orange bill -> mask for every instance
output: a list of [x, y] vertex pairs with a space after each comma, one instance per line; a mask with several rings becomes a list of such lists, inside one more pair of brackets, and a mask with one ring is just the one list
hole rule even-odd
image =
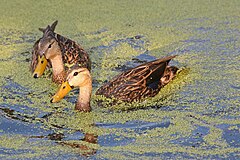
[[48, 62], [46, 58], [44, 57], [46, 56], [38, 56], [38, 62], [36, 67], [33, 73], [33, 77], [35, 78], [39, 78], [44, 72]]
[[60, 87], [57, 93], [52, 97], [51, 102], [54, 103], [59, 101], [65, 96], [69, 93], [72, 88], [69, 84], [68, 82], [63, 82]]

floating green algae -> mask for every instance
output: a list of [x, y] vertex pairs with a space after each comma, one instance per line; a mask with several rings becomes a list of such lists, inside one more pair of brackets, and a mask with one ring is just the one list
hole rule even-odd
[[55, 144], [56, 145], [51, 145], [50, 146], [51, 142], [46, 140], [44, 141], [37, 141], [33, 142], [28, 138], [21, 135], [1, 135], [0, 137], [1, 141], [0, 146], [3, 147], [3, 150], [5, 154], [1, 154], [0, 158], [1, 157], [5, 159], [17, 159], [36, 158], [42, 158], [50, 156], [57, 156], [59, 153], [64, 154], [68, 154], [69, 152], [73, 152], [75, 151], [70, 148]]
[[[239, 156], [239, 145], [229, 143], [228, 138], [223, 136], [226, 132], [235, 133], [236, 138], [239, 134], [239, 64], [240, 59], [239, 52], [239, 2], [232, 0], [227, 2], [215, 1], [126, 1], [74, 1], [70, 2], [60, 1], [56, 2], [42, 1], [36, 2], [25, 0], [20, 2], [2, 0], [0, 4], [0, 90], [0, 108], [12, 110], [12, 114], [7, 117], [24, 123], [39, 124], [43, 130], [64, 134], [67, 138], [59, 142], [43, 139], [33, 139], [27, 136], [17, 134], [7, 135], [6, 131], [0, 128], [0, 149], [12, 154], [0, 154], [1, 158], [12, 159], [37, 158], [50, 158], [66, 155], [72, 158], [79, 158], [85, 151], [75, 147], [85, 145], [97, 153], [92, 154], [93, 158], [112, 159], [149, 159], [168, 158], [177, 159], [214, 158], [234, 158]], [[74, 111], [74, 103], [78, 92], [75, 90], [59, 103], [53, 104], [49, 103], [50, 98], [56, 91], [58, 86], [52, 83], [48, 75], [38, 79], [33, 79], [29, 69], [32, 45], [43, 34], [37, 29], [51, 23], [58, 18], [59, 23], [56, 29], [57, 32], [78, 42], [88, 51], [94, 64], [92, 73], [94, 81], [94, 91], [105, 81], [121, 72], [121, 66], [127, 65], [137, 56], [142, 54], [158, 58], [168, 55], [179, 55], [170, 63], [183, 69], [171, 83], [163, 88], [157, 96], [129, 106], [124, 104], [110, 108], [103, 108], [96, 102], [97, 97], [93, 96], [92, 103], [93, 111], [89, 113], [79, 113]], [[87, 133], [98, 136], [98, 144], [87, 143], [81, 140]]]

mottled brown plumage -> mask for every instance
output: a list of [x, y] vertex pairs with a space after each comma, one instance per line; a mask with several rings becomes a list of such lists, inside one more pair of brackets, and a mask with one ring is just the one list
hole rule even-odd
[[[38, 55], [42, 56], [48, 54], [48, 67], [59, 66], [51, 64], [53, 63], [52, 58], [55, 58], [56, 55], [60, 53], [61, 55], [59, 61], [60, 61], [64, 64], [63, 69], [64, 67], [67, 71], [69, 68], [69, 66], [78, 65], [82, 67], [89, 68], [87, 69], [91, 70], [91, 62], [89, 57], [86, 51], [79, 45], [75, 42], [69, 39], [64, 37], [61, 35], [54, 32], [55, 28], [57, 24], [57, 20], [50, 26], [48, 25], [45, 29], [41, 29], [39, 30], [43, 32], [43, 37], [38, 40], [34, 45], [32, 53], [32, 60], [30, 68], [33, 73], [35, 69], [38, 62]], [[53, 69], [53, 81], [57, 81], [55, 82], [62, 81], [63, 78], [64, 80], [65, 75], [62, 70], [58, 73], [54, 73], [54, 67]]]
[[168, 66], [169, 61], [175, 57], [176, 56], [169, 56], [164, 58], [149, 62], [141, 65], [135, 68], [129, 70], [115, 77], [110, 81], [105, 84], [97, 90], [96, 95], [103, 95], [110, 98], [112, 97], [126, 102], [139, 101], [144, 98], [147, 97], [152, 97], [156, 95], [164, 85], [165, 85], [171, 80], [174, 78], [178, 68], [173, 66]]
[[[77, 64], [78, 66], [86, 68], [90, 71], [91, 69], [91, 62], [89, 57], [86, 51], [79, 45], [75, 42], [62, 36], [58, 34], [55, 34], [55, 36], [58, 42], [61, 49], [61, 51], [63, 56], [63, 60], [64, 64], [66, 64], [70, 66], [73, 65]], [[67, 69], [69, 69], [68, 67]]]

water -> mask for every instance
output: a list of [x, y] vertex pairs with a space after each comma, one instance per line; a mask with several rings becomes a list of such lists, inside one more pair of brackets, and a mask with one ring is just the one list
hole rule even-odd
[[[140, 64], [168, 55], [179, 55], [171, 62], [182, 69], [178, 76], [155, 97], [131, 106], [119, 105], [115, 109], [103, 108], [96, 102], [97, 97], [93, 96], [91, 104], [93, 109], [92, 113], [79, 113], [74, 111], [74, 105], [78, 93], [77, 89], [72, 91], [61, 103], [51, 104], [49, 99], [56, 91], [58, 86], [52, 83], [47, 74], [41, 79], [33, 79], [29, 70], [29, 61], [31, 57], [31, 48], [35, 40], [41, 36], [36, 27], [42, 27], [39, 22], [33, 25], [27, 26], [29, 21], [34, 22], [32, 16], [39, 17], [37, 10], [30, 16], [26, 13], [30, 20], [22, 21], [21, 15], [12, 15], [13, 20], [16, 16], [21, 20], [15, 22], [16, 26], [21, 23], [28, 28], [27, 30], [17, 27], [13, 24], [4, 20], [0, 32], [0, 42], [1, 48], [0, 53], [0, 80], [1, 84], [0, 91], [0, 159], [83, 159], [87, 157], [91, 159], [223, 159], [238, 159], [239, 155], [240, 124], [239, 117], [240, 109], [239, 78], [240, 43], [239, 18], [226, 11], [230, 8], [234, 10], [238, 7], [233, 0], [227, 8], [215, 7], [213, 5], [207, 6], [215, 10], [225, 11], [226, 16], [212, 15], [210, 9], [205, 12], [182, 15], [183, 11], [175, 10], [179, 17], [166, 20], [156, 13], [157, 8], [153, 7], [152, 17], [146, 22], [140, 20], [138, 14], [122, 18], [121, 5], [128, 7], [125, 3], [118, 5], [119, 21], [128, 22], [126, 26], [117, 23], [113, 20], [103, 27], [101, 21], [96, 20], [96, 26], [86, 27], [87, 22], [96, 19], [93, 17], [83, 18], [81, 22], [67, 24], [68, 20], [64, 16], [57, 27], [57, 32], [78, 42], [84, 46], [91, 56], [93, 63], [93, 82], [94, 92], [104, 82], [119, 73]], [[111, 18], [102, 10], [90, 10], [96, 6], [85, 3], [89, 10], [83, 10], [82, 14], [91, 13], [95, 16], [99, 14], [106, 18]], [[3, 20], [5, 15], [11, 16], [5, 9], [5, 13], [1, 14]], [[43, 4], [39, 3], [33, 4], [33, 8]], [[45, 25], [53, 21], [43, 20]], [[168, 10], [162, 13], [171, 16]], [[193, 9], [196, 4], [186, 4], [180, 5], [191, 5]], [[73, 4], [69, 5], [74, 8], [72, 15], [76, 12]], [[148, 11], [148, 4], [142, 11]], [[108, 11], [114, 12], [112, 5]], [[136, 7], [144, 4], [139, 2]], [[12, 6], [11, 1], [6, 6]], [[136, 13], [131, 10], [126, 13]], [[69, 30], [74, 26], [76, 30]], [[129, 21], [134, 16], [135, 20]], [[115, 4], [103, 4], [107, 6]], [[148, 17], [146, 13], [142, 17]], [[83, 26], [80, 30], [77, 26]], [[163, 2], [158, 2], [164, 6]], [[128, 110], [122, 111], [123, 108]]]

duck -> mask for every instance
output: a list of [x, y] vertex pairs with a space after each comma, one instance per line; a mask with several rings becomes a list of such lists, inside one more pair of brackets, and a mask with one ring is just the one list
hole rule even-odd
[[[134, 68], [128, 70], [116, 76], [112, 79], [101, 86], [95, 93], [95, 95], [101, 95], [107, 98], [112, 98], [119, 101], [130, 103], [135, 102], [139, 102], [143, 100], [148, 97], [153, 97], [158, 94], [162, 87], [168, 84], [177, 74], [178, 68], [174, 66], [169, 66], [169, 62], [177, 56], [175, 55], [169, 56], [152, 61], [142, 64]], [[75, 87], [79, 87], [79, 94], [78, 99], [75, 106], [75, 110], [86, 112], [90, 112], [92, 109], [90, 105], [90, 101], [92, 92], [92, 79], [91, 74], [88, 69], [77, 65], [76, 65], [68, 71], [65, 82], [63, 82], [59, 89], [49, 102], [53, 103], [58, 102], [66, 95]]]
[[52, 79], [53, 82], [60, 84], [65, 80], [66, 73], [69, 68], [71, 67], [68, 67], [77, 63], [78, 65], [87, 68], [90, 72], [91, 68], [91, 61], [89, 56], [87, 52], [78, 44], [74, 41], [63, 36], [59, 34], [55, 33], [55, 28], [58, 23], [57, 19], [52, 25], [49, 25], [45, 28], [39, 28], [39, 30], [43, 32], [43, 36], [38, 40], [35, 43], [33, 47], [32, 55], [32, 59], [30, 67], [32, 74], [34, 78], [38, 78], [42, 76], [46, 67], [52, 67], [53, 74]]

